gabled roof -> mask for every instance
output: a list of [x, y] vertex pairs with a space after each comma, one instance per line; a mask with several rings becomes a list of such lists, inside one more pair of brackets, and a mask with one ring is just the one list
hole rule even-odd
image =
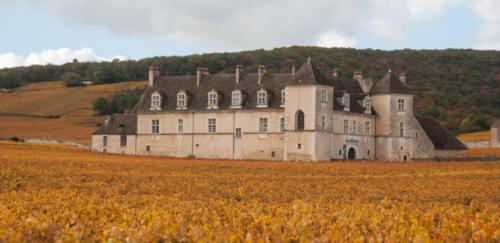
[[332, 82], [330, 82], [326, 76], [320, 71], [320, 67], [309, 59], [308, 57], [308, 59], [304, 64], [295, 74], [289, 84], [292, 85], [325, 85], [332, 86]]
[[492, 128], [500, 128], [500, 119], [498, 119], [495, 121], [494, 122], [491, 127]]
[[131, 135], [137, 133], [137, 116], [134, 114], [115, 114], [110, 117], [108, 121], [101, 125], [93, 134], [126, 134]]
[[420, 116], [416, 116], [417, 120], [423, 129], [434, 145], [435, 149], [458, 150], [463, 150], [467, 149], [465, 145], [461, 142], [452, 134], [447, 130], [440, 125], [437, 121], [432, 118]]
[[404, 84], [400, 81], [398, 76], [393, 74], [390, 70], [383, 78], [375, 82], [372, 87], [369, 93], [374, 94], [386, 94], [391, 93], [406, 94], [410, 94], [410, 93], [405, 84]]

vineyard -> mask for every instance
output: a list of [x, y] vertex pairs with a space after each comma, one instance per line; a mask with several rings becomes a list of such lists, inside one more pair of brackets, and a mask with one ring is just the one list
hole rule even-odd
[[221, 161], [177, 159], [100, 154], [63, 146], [0, 142], [0, 242], [34, 241], [63, 242], [85, 241], [134, 242], [169, 241], [215, 241], [220, 242], [267, 241], [366, 242], [380, 241], [393, 242], [421, 242], [436, 241], [459, 242], [500, 242], [500, 162], [428, 162], [410, 163], [382, 162], [290, 163], [250, 161]]

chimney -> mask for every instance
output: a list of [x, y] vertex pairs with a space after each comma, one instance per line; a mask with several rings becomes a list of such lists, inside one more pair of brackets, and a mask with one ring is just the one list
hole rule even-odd
[[110, 119], [111, 121], [111, 116], [110, 115], [106, 115], [104, 122], [105, 127], [106, 126], [109, 125]]
[[158, 65], [154, 64], [149, 67], [149, 69], [148, 86], [151, 87], [153, 86], [155, 81], [160, 75], [160, 69]]
[[258, 84], [260, 85], [262, 83], [262, 79], [267, 70], [266, 71], [266, 66], [264, 65], [258, 65]]
[[338, 70], [339, 69], [335, 68], [333, 70], [333, 77], [334, 79], [338, 78]]
[[295, 75], [296, 71], [296, 68], [294, 64], [292, 67], [292, 75]]
[[402, 83], [405, 85], [407, 84], [406, 79], [406, 75], [404, 72], [399, 74], [399, 79], [401, 82]]
[[362, 71], [354, 71], [353, 75], [353, 79], [357, 80], [360, 84], [363, 82], [363, 76]]
[[238, 84], [242, 75], [243, 69], [243, 65], [239, 64], [237, 64], [236, 67], [236, 84]]
[[197, 70], [196, 74], [197, 82], [197, 87], [199, 87], [201, 82], [203, 78], [203, 76], [208, 75], [209, 73], [209, 72], [208, 68], [202, 67], [198, 67]]

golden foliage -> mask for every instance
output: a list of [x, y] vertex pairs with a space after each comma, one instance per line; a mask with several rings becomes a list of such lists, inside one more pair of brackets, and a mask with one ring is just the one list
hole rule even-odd
[[491, 138], [489, 129], [488, 131], [483, 131], [479, 132], [469, 133], [462, 134], [457, 137], [460, 141], [465, 142], [484, 141], [489, 141]]
[[127, 241], [131, 242], [170, 241], [204, 241], [231, 242], [254, 241], [262, 242], [277, 241], [288, 241], [409, 242], [445, 241], [450, 242], [499, 242], [500, 235], [500, 164], [496, 162], [457, 163], [451, 162], [394, 163], [390, 162], [347, 163], [292, 163], [197, 160], [98, 154], [69, 147], [0, 142], [0, 242], [27, 241]]
[[488, 156], [495, 157], [500, 157], [500, 148], [471, 148], [467, 150], [466, 149], [465, 155], [469, 157], [490, 157]]
[[90, 143], [91, 134], [96, 130], [96, 124], [103, 121], [103, 117], [95, 116], [92, 110], [92, 102], [100, 96], [108, 97], [121, 90], [138, 88], [145, 86], [146, 82], [126, 82], [85, 87], [79, 87], [67, 88], [60, 82], [42, 82], [24, 86], [20, 90], [10, 93], [0, 93], [0, 112], [35, 115], [63, 115], [58, 119], [50, 119], [31, 117], [10, 116], [0, 115], [0, 137], [8, 137], [16, 136], [20, 137], [41, 138], [59, 139], [76, 141], [84, 143]]

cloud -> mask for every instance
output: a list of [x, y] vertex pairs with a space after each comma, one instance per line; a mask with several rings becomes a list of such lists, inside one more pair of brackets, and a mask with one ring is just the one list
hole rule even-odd
[[446, 9], [452, 6], [460, 4], [463, 0], [406, 0], [406, 6], [411, 16], [420, 18], [427, 17], [432, 17], [438, 15]]
[[82, 62], [95, 61], [110, 61], [114, 59], [127, 60], [131, 58], [119, 55], [112, 58], [108, 58], [96, 56], [95, 52], [89, 48], [84, 48], [76, 50], [72, 50], [68, 48], [60, 48], [58, 49], [49, 49], [31, 53], [25, 57], [11, 52], [10, 53], [0, 54], [0, 68], [5, 68], [23, 66], [38, 65], [53, 64], [57, 65], [66, 63], [71, 62], [75, 59]]
[[471, 2], [471, 8], [479, 19], [479, 27], [476, 32], [475, 41], [475, 48], [482, 49], [493, 49], [500, 50], [500, 15], [497, 13], [500, 13], [500, 2], [493, 0], [475, 0]]
[[337, 32], [333, 31], [332, 32], [324, 33], [320, 35], [316, 45], [323, 47], [329, 47], [327, 48], [336, 47], [355, 47], [356, 43], [356, 41], [352, 38], [343, 35]]

